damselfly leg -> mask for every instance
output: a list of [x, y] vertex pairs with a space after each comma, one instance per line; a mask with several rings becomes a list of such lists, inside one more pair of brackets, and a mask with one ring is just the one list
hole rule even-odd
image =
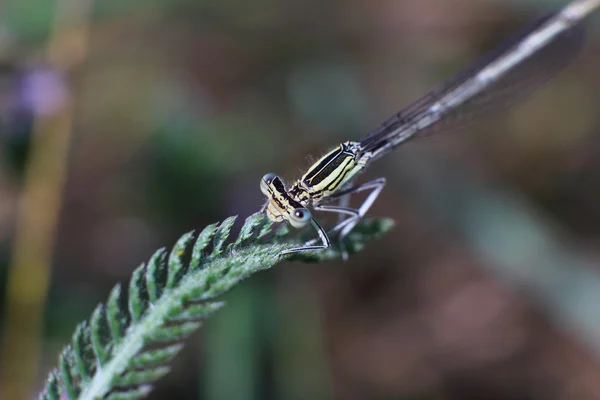
[[[372, 181], [350, 187], [332, 195], [325, 200], [330, 201], [340, 199], [347, 203], [351, 195], [368, 190], [372, 190], [358, 209], [346, 207], [322, 205], [317, 204], [312, 207], [316, 210], [337, 213], [342, 216], [349, 216], [343, 219], [334, 227], [329, 232], [329, 234], [339, 232], [337, 239], [344, 259], [347, 259], [348, 254], [343, 241], [356, 225], [366, 214], [384, 187], [386, 182], [385, 178], [379, 178]], [[314, 239], [306, 244], [310, 245], [318, 239]]]
[[311, 224], [316, 231], [322, 243], [321, 245], [313, 245], [318, 239], [314, 239], [310, 241], [305, 243], [303, 246], [282, 251], [279, 255], [281, 256], [298, 252], [312, 250], [323, 250], [329, 248], [331, 243], [329, 237], [325, 231], [318, 223], [314, 218], [311, 218]]

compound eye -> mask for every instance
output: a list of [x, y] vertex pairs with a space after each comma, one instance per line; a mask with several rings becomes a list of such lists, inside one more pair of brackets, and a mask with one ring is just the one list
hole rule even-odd
[[270, 192], [269, 187], [269, 186], [273, 181], [273, 180], [277, 178], [277, 175], [273, 173], [268, 173], [261, 178], [260, 186], [262, 193], [266, 196], [268, 196]]
[[268, 184], [271, 184], [274, 179], [277, 178], [277, 175], [273, 173], [269, 173], [265, 175], [262, 178], [263, 181]]
[[297, 208], [292, 211], [289, 217], [290, 224], [295, 228], [301, 228], [305, 226], [309, 223], [311, 219], [311, 215], [310, 211], [305, 208]]

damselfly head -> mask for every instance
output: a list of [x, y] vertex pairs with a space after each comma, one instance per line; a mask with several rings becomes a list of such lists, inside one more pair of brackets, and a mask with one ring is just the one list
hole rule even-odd
[[262, 193], [267, 197], [268, 201], [264, 209], [266, 214], [269, 219], [275, 222], [281, 222], [285, 220], [289, 221], [292, 226], [296, 228], [301, 228], [305, 226], [311, 221], [312, 217], [310, 211], [292, 197], [288, 192], [281, 178], [275, 174], [269, 173], [262, 177], [260, 185]]

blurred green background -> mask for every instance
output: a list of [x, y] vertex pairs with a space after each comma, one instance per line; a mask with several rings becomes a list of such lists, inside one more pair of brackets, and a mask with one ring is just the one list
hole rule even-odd
[[[0, 333], [1, 398], [35, 395], [79, 322], [157, 248], [172, 245], [181, 234], [235, 214], [245, 217], [263, 206], [258, 180], [269, 171], [291, 180], [338, 141], [355, 139], [543, 14], [567, 4], [563, 1], [437, 0], [316, 1], [116, 0], [2, 0], [0, 7]], [[152, 399], [600, 399], [600, 181], [600, 18], [591, 16], [586, 47], [568, 69], [524, 104], [462, 132], [411, 142], [370, 168], [363, 179], [385, 176], [389, 181], [370, 214], [395, 218], [396, 229], [349, 261], [315, 265], [287, 264], [257, 275], [224, 297], [229, 304], [190, 339], [169, 375], [157, 383]], [[33, 258], [24, 284], [13, 281], [19, 231], [24, 259]], [[39, 165], [31, 142], [37, 140]], [[27, 211], [35, 212], [26, 230]], [[40, 251], [27, 240], [43, 242]], [[48, 230], [35, 230], [41, 219]], [[57, 142], [69, 145], [63, 155]], [[23, 206], [26, 193], [34, 200]]]

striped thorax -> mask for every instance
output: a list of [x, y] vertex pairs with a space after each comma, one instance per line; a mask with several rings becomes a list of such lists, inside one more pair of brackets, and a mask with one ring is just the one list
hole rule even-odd
[[365, 164], [359, 161], [362, 153], [359, 142], [348, 141], [341, 144], [326, 154], [313, 164], [301, 178], [292, 185], [289, 192], [291, 196], [306, 206], [310, 204], [317, 204], [322, 200], [337, 191], [345, 185], [364, 168]]

